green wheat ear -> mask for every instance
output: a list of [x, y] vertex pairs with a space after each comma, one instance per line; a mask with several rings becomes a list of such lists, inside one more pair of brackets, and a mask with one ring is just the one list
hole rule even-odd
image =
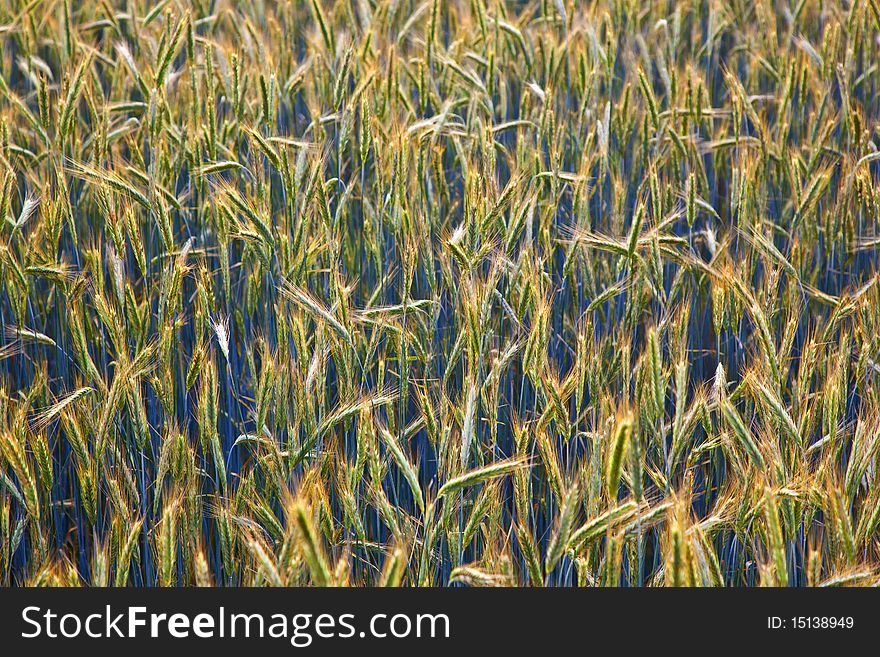
[[875, 270], [880, 231], [875, 48], [880, 12], [874, 0], [831, 12], [823, 3], [621, 2], [382, 2], [331, 0], [279, 3], [125, 3], [63, 1], [0, 11], [5, 43], [0, 66], [0, 584], [126, 586], [369, 585], [847, 586], [876, 584], [880, 576], [878, 455], [880, 288]]

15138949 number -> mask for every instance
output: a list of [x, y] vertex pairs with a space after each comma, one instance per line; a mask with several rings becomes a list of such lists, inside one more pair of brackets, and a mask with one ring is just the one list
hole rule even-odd
[[767, 625], [768, 629], [853, 629], [854, 625], [854, 618], [850, 616], [793, 616], [789, 617], [769, 616], [767, 619]]

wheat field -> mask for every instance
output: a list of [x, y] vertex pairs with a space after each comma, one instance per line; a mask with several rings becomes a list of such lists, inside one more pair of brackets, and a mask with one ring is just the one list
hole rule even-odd
[[7, 586], [828, 586], [880, 584], [880, 364], [880, 292], [875, 271], [880, 234], [880, 2], [876, 0], [503, 1], [499, 0], [162, 0], [7, 0], [0, 9], [0, 582]]

